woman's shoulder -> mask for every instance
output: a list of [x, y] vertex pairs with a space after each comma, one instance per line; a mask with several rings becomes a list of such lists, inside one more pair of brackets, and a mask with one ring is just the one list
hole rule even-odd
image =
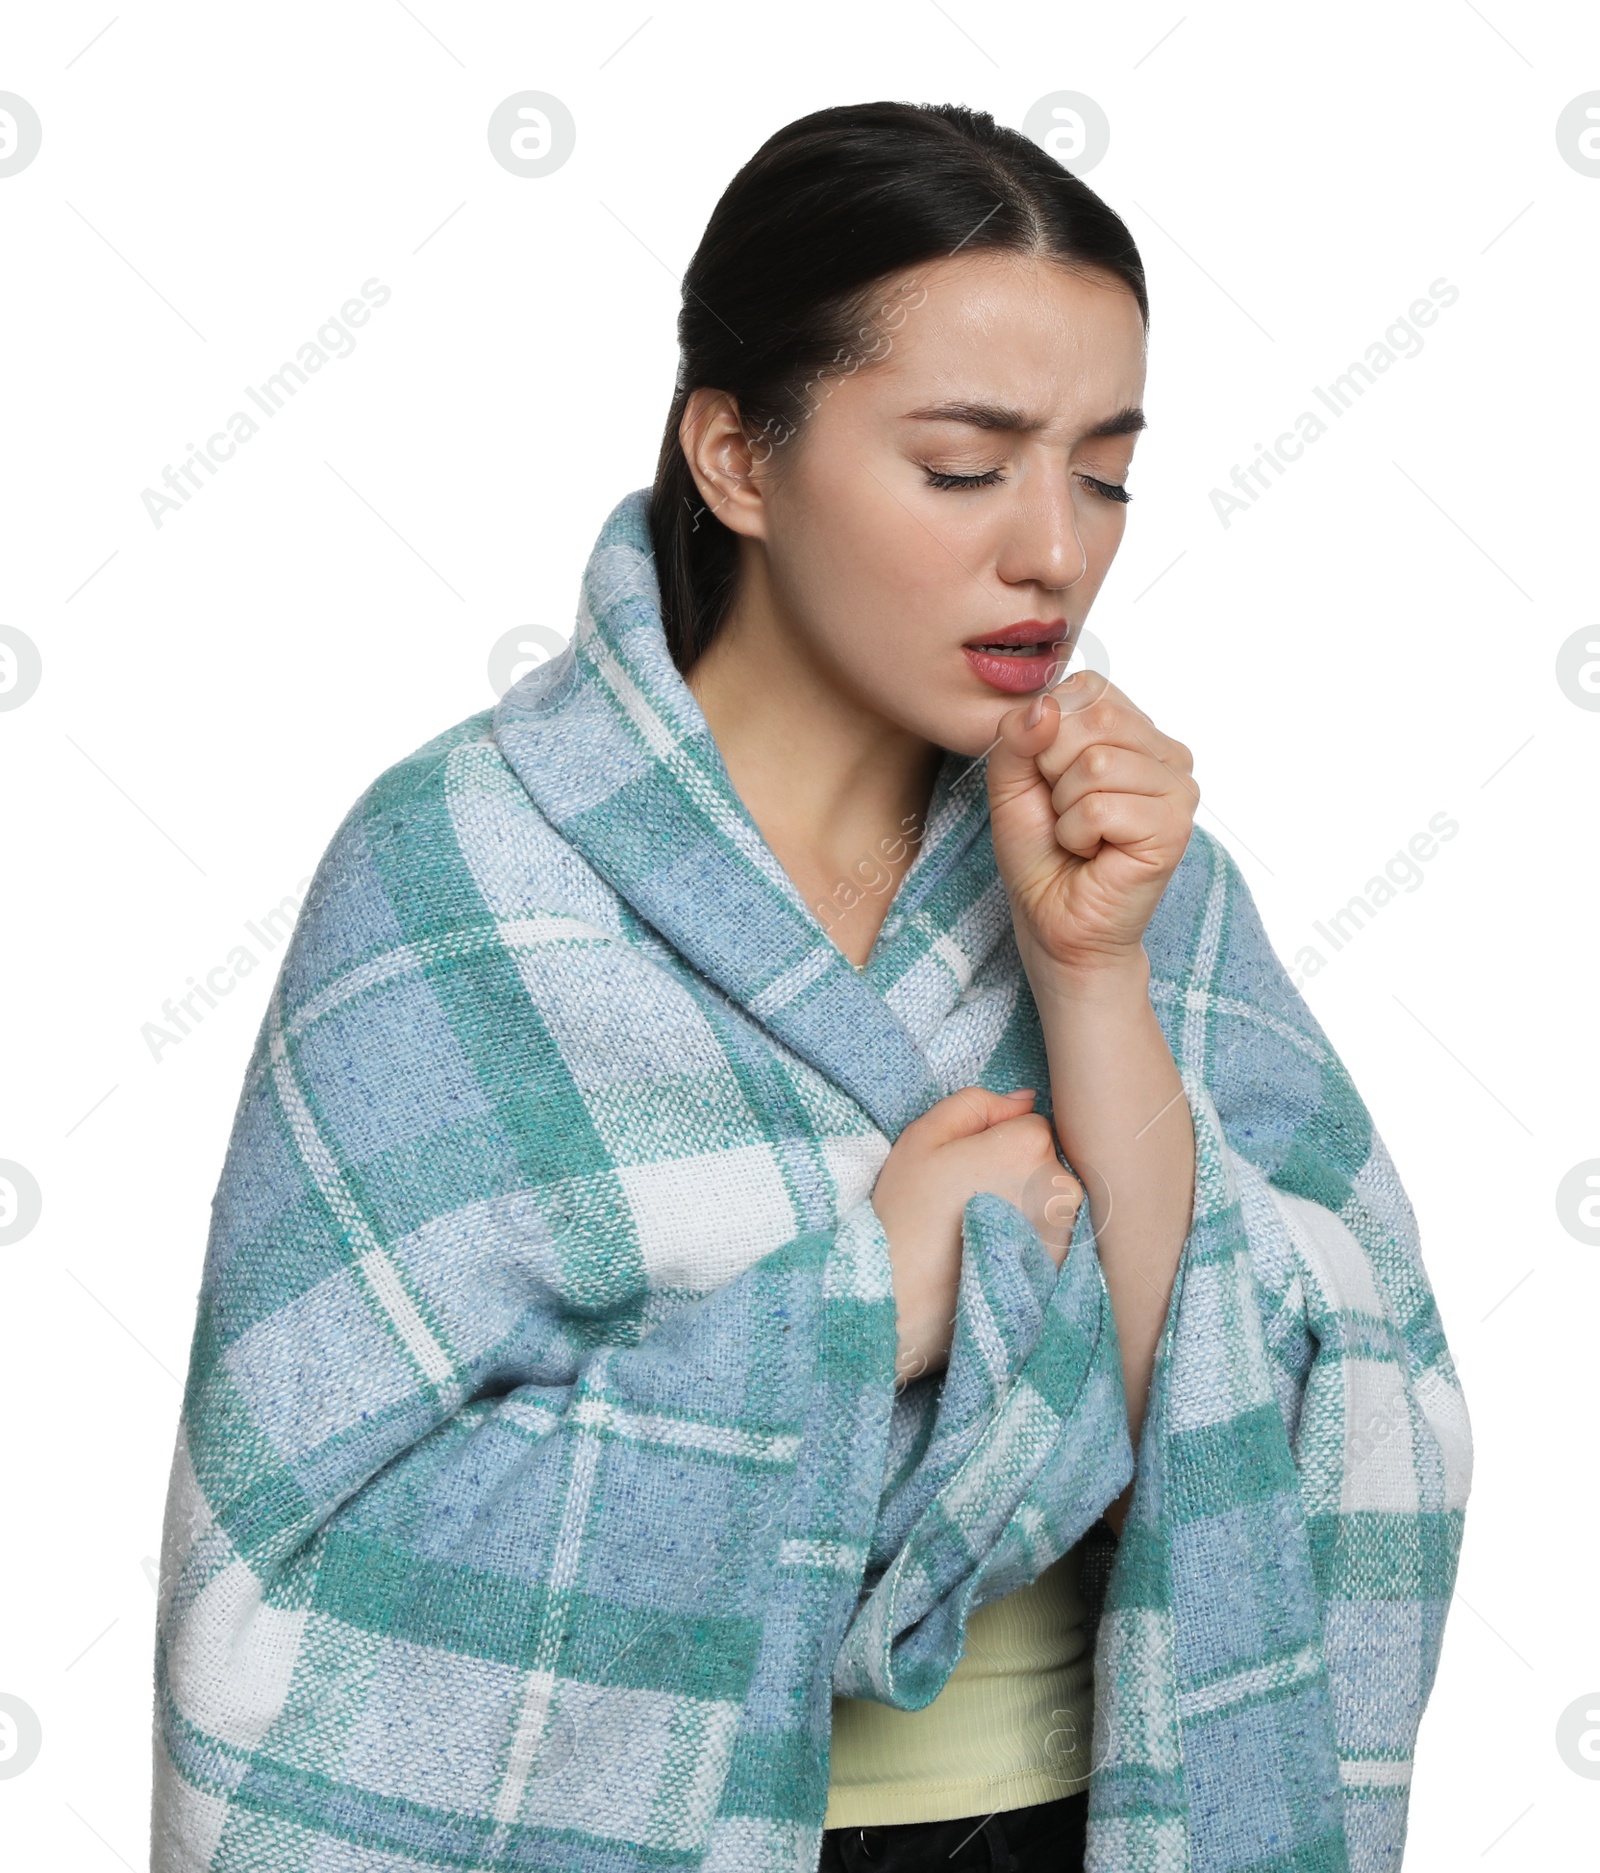
[[1252, 1029], [1270, 1028], [1312, 1059], [1325, 1062], [1335, 1058], [1329, 1038], [1302, 995], [1300, 979], [1275, 948], [1248, 881], [1228, 845], [1198, 823], [1146, 931], [1145, 948], [1151, 965], [1152, 999], [1174, 1021], [1198, 1000], [1216, 1017], [1225, 1016], [1247, 1023]]
[[455, 722], [379, 772], [341, 817], [312, 875], [284, 964], [285, 996], [290, 1005], [302, 1003], [351, 970], [380, 968], [384, 957], [403, 951], [439, 951], [503, 934], [507, 926], [542, 916], [581, 918], [609, 932], [621, 929], [616, 895], [541, 812], [496, 742], [493, 706]]

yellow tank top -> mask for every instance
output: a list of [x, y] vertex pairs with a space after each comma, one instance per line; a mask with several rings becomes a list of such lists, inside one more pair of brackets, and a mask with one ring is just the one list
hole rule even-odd
[[1085, 1625], [1087, 1610], [1079, 1589], [1079, 1550], [1075, 1546], [1026, 1586], [984, 1606], [968, 1619], [963, 1656], [935, 1700], [918, 1711], [904, 1711], [867, 1699], [834, 1697], [826, 1827], [888, 1825], [982, 1815], [1060, 1798], [1088, 1786], [1093, 1712], [1093, 1658]]

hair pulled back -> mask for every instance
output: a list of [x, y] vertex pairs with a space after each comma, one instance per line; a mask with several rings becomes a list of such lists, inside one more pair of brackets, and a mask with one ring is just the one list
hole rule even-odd
[[678, 326], [680, 363], [648, 510], [667, 642], [678, 669], [686, 672], [721, 627], [733, 593], [738, 563], [737, 537], [703, 503], [679, 441], [679, 424], [690, 392], [704, 385], [733, 395], [759, 461], [799, 432], [829, 372], [848, 372], [886, 353], [903, 312], [881, 288], [889, 276], [954, 253], [1001, 248], [1107, 272], [1128, 286], [1148, 327], [1148, 303], [1142, 262], [1126, 224], [1091, 189], [1024, 134], [966, 107], [885, 101], [821, 109], [780, 128], [737, 173], [717, 203], [685, 274]]

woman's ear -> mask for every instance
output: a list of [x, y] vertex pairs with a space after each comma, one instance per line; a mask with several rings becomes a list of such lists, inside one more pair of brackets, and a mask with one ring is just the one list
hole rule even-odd
[[688, 397], [679, 426], [679, 442], [701, 497], [714, 515], [734, 533], [758, 539], [766, 537], [764, 504], [756, 470], [772, 451], [765, 437], [749, 438], [744, 431], [736, 398], [731, 393], [697, 386]]

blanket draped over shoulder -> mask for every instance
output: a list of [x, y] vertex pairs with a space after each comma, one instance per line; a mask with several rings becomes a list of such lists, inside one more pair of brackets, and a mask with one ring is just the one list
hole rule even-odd
[[[412, 1873], [412, 1869], [811, 1873], [821, 1848], [833, 1694], [924, 1707], [960, 1660], [968, 1617], [1082, 1541], [1092, 1596], [1095, 1690], [1087, 1861], [1091, 1873], [1375, 1873], [1400, 1865], [1416, 1730], [1435, 1677], [1471, 1474], [1470, 1426], [1401, 1185], [1350, 1078], [1274, 954], [1234, 860], [1198, 828], [1147, 930], [1151, 1000], [1180, 1071], [1198, 1148], [1193, 1205], [1134, 1462], [1114, 1317], [1084, 1204], [1061, 1271], [1015, 1206], [985, 1193], [965, 1206], [958, 1318], [948, 1369], [897, 1389], [889, 1246], [868, 1198], [900, 1128], [959, 1086], [1049, 1088], [1043, 1041], [990, 844], [983, 760], [945, 756], [922, 837], [866, 967], [848, 962], [762, 840], [666, 647], [641, 491], [611, 514], [590, 557], [572, 646], [375, 780], [336, 830], [302, 910], [247, 1071], [215, 1200], [167, 1507], [155, 1667], [154, 1873]], [[1120, 1542], [1101, 1516], [1132, 1476], [1136, 1493]], [[854, 889], [886, 888], [868, 854]]]

